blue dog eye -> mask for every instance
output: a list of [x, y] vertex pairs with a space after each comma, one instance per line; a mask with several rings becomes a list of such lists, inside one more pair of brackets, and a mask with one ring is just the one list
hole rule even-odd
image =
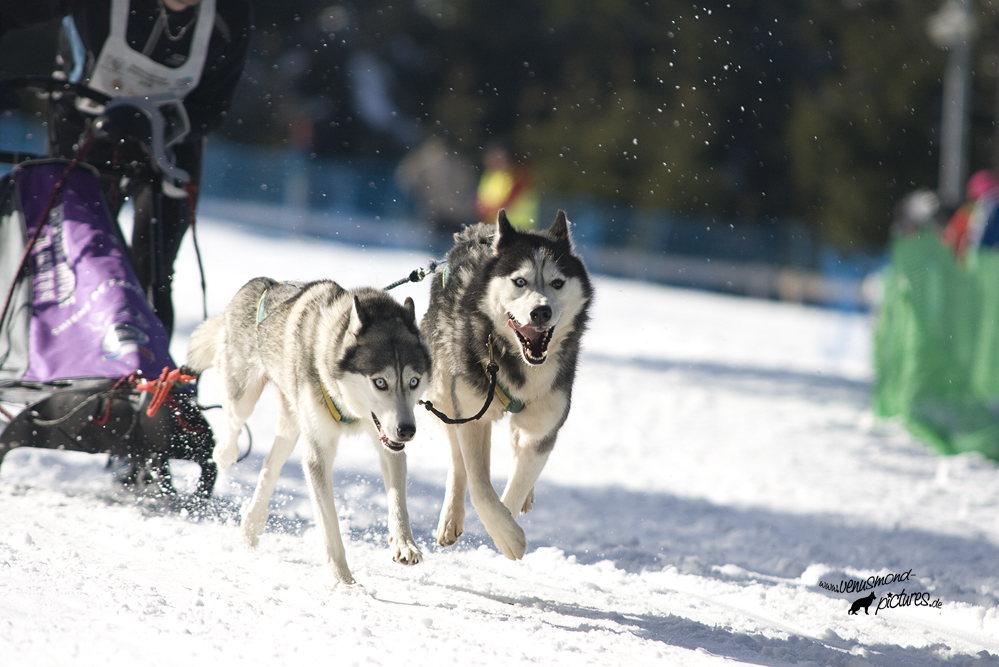
[[373, 381], [376, 388], [380, 390], [386, 390], [388, 387], [388, 383], [382, 378], [378, 378]]
[[409, 384], [411, 389], [416, 389], [420, 383], [420, 379], [415, 377], [411, 379]]
[[518, 287], [522, 287], [526, 286], [527, 282], [524, 278], [515, 278], [514, 280], [513, 278], [513, 283]]

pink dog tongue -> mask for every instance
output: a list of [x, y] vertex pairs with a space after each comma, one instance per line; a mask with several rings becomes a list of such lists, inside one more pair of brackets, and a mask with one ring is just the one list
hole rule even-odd
[[521, 327], [516, 326], [515, 321], [509, 318], [508, 323], [509, 327], [517, 331], [531, 342], [532, 345], [539, 343], [545, 333], [545, 330], [538, 329], [529, 324]]

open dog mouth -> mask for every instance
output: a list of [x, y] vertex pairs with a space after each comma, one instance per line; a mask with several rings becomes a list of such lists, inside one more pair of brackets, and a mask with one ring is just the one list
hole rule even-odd
[[375, 414], [372, 411], [371, 416], [378, 432], [380, 442], [389, 450], [395, 452], [400, 452], [404, 450], [405, 444], [394, 441], [389, 438], [385, 435], [381, 425]]
[[548, 347], [554, 332], [554, 327], [539, 328], [529, 324], [521, 325], [516, 318], [508, 314], [508, 320], [507, 325], [514, 330], [521, 345], [524, 359], [530, 364], [537, 365], [544, 363], [547, 356]]

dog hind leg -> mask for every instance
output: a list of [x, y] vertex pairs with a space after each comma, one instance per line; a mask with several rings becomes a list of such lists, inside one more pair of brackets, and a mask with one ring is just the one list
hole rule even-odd
[[376, 442], [379, 452], [381, 468], [386, 490], [388, 505], [390, 540], [394, 548], [393, 561], [405, 565], [414, 565], [420, 563], [424, 557], [417, 546], [413, 535], [408, 511], [406, 495], [407, 465], [405, 452], [392, 453]]
[[318, 526], [323, 539], [326, 560], [337, 582], [349, 585], [356, 583], [349, 569], [335, 505], [331, 474], [337, 447], [336, 440], [328, 444], [321, 444], [311, 435], [307, 435], [308, 448], [303, 463], [303, 467], [309, 487]]
[[448, 468], [445, 497], [437, 531], [437, 542], [442, 546], [451, 546], [457, 542], [464, 530], [465, 510], [465, 500], [467, 489], [467, 476], [456, 427], [452, 425], [445, 428], [450, 445], [451, 457]]
[[284, 395], [278, 390], [278, 415], [277, 432], [272, 449], [264, 461], [253, 496], [242, 517], [241, 528], [243, 538], [249, 546], [256, 547], [265, 528], [268, 515], [268, 506], [283, 466], [293, 451], [299, 435], [299, 430], [295, 416], [292, 412]]
[[227, 386], [223, 403], [227, 426], [227, 433], [224, 440], [217, 440], [213, 452], [213, 459], [218, 465], [220, 469], [226, 469], [236, 462], [238, 455], [238, 438], [246, 421], [252, 413], [266, 383], [266, 378], [255, 378], [246, 383], [239, 391], [234, 387]]

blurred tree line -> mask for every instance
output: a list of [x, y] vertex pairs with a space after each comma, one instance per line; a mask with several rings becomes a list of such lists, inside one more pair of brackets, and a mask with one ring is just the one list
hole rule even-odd
[[[542, 192], [592, 195], [628, 205], [697, 216], [804, 219], [837, 246], [875, 247], [885, 243], [895, 201], [918, 187], [936, 188], [944, 52], [929, 41], [925, 24], [942, 0], [754, 0], [691, 3], [677, 0], [354, 0], [285, 0], [279, 4], [258, 2], [254, 52], [225, 134], [236, 140], [268, 145], [297, 144], [318, 155], [399, 157], [430, 135], [443, 137], [469, 160], [480, 164], [485, 145], [506, 138], [533, 163]], [[994, 166], [999, 0], [975, 0], [979, 31], [976, 41], [971, 144], [971, 169]], [[11, 34], [0, 52], [3, 74], [17, 73], [42, 57], [37, 36], [16, 66], [9, 61]]]

